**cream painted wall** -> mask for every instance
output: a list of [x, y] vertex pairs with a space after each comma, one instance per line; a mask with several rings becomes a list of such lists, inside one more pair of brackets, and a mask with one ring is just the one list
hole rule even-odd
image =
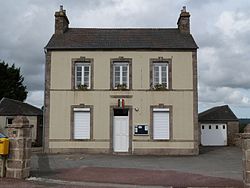
[[[133, 136], [133, 140], [141, 140], [138, 142], [133, 142], [133, 147], [138, 148], [147, 148], [145, 147], [156, 148], [166, 147], [173, 148], [193, 148], [194, 133], [193, 106], [193, 91], [192, 52], [135, 52], [113, 51], [106, 52], [104, 51], [95, 51], [69, 52], [65, 51], [63, 52], [53, 52], [51, 63], [51, 83], [50, 100], [49, 139], [54, 139], [49, 144], [49, 148], [108, 148], [110, 136], [110, 106], [117, 105], [117, 98], [112, 98], [111, 95], [131, 95], [133, 98], [125, 98], [125, 104], [133, 106], [133, 125], [140, 124], [149, 124], [149, 132], [151, 128], [150, 121], [150, 105], [157, 105], [159, 104], [172, 105], [173, 109], [173, 140], [178, 140], [180, 141], [163, 142], [149, 141], [149, 136]], [[96, 142], [87, 142], [67, 141], [71, 136], [71, 105], [80, 105], [79, 104], [94, 105], [93, 114], [94, 118], [93, 123], [93, 138]], [[109, 91], [110, 87], [110, 59], [119, 57], [132, 58], [132, 75], [133, 89], [137, 89], [137, 91]], [[159, 57], [168, 58], [172, 59], [172, 85], [173, 91], [152, 91], [148, 90], [150, 85], [149, 64], [150, 59]], [[72, 91], [71, 88], [72, 71], [71, 62], [73, 58], [80, 58], [79, 57], [94, 58], [94, 91]], [[138, 113], [134, 109], [135, 107], [139, 108]], [[63, 139], [57, 142], [56, 139]]]
[[133, 145], [134, 147], [132, 148], [138, 148], [136, 149], [141, 148], [180, 148], [184, 149], [182, 148], [188, 149], [188, 148], [192, 149], [194, 147], [194, 143], [190, 142], [134, 142]]
[[6, 122], [6, 116], [0, 116], [0, 132], [4, 133], [5, 135], [6, 133], [6, 128], [5, 130]]
[[[37, 116], [26, 116], [29, 121], [30, 125], [33, 125], [32, 132], [32, 141], [36, 141], [35, 140], [37, 136]], [[6, 118], [15, 118], [15, 116], [0, 116], [0, 132], [4, 132], [2, 133], [7, 134], [7, 129], [5, 128], [6, 124]]]
[[109, 148], [109, 142], [79, 142], [75, 141], [77, 142], [50, 142], [49, 147], [52, 148]]
[[[114, 93], [110, 91], [51, 91], [50, 98], [51, 96], [50, 117], [50, 139], [70, 139], [70, 127], [71, 105], [77, 105], [82, 104], [94, 106], [93, 114], [94, 118], [93, 125], [94, 131], [94, 139], [109, 139], [110, 125], [110, 105], [117, 105], [117, 98], [111, 98], [110, 95]], [[193, 95], [191, 91], [172, 91], [174, 92], [156, 91], [152, 92], [146, 91], [132, 91], [130, 94], [134, 96], [131, 98], [126, 98], [125, 101], [126, 105], [132, 105], [133, 108], [138, 107], [139, 111], [137, 112], [133, 109], [133, 125], [138, 124], [146, 124], [150, 125], [150, 105], [157, 105], [160, 103], [173, 106], [173, 139], [186, 140], [193, 140]], [[116, 94], [123, 94], [123, 92], [121, 91]], [[140, 139], [139, 136], [133, 136], [136, 137]]]
[[132, 69], [133, 89], [149, 89], [150, 82], [149, 67], [149, 60], [152, 58], [156, 58], [160, 57], [172, 59], [172, 83], [173, 89], [192, 89], [193, 85], [192, 74], [192, 52], [134, 52], [114, 51], [110, 52], [100, 51], [95, 51], [69, 52], [65, 51], [61, 52], [52, 52], [51, 75], [51, 89], [71, 89], [72, 69], [72, 59], [81, 57], [81, 56], [94, 59], [94, 89], [110, 89], [110, 58], [117, 58], [122, 55], [125, 58], [132, 58]]

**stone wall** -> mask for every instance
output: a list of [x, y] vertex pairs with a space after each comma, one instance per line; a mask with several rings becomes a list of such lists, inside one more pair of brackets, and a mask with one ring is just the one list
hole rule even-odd
[[233, 122], [229, 122], [227, 123], [228, 131], [228, 145], [235, 145], [235, 141], [236, 141], [235, 139], [237, 135], [235, 134], [239, 133], [239, 122], [237, 121], [231, 121]]
[[31, 130], [32, 126], [29, 125], [29, 122], [27, 118], [23, 116], [18, 116], [13, 120], [13, 124], [7, 127], [7, 130], [10, 143], [9, 155], [6, 164], [6, 177], [11, 178], [16, 178], [21, 179], [29, 177], [30, 170], [31, 146], [32, 139], [31, 138]]

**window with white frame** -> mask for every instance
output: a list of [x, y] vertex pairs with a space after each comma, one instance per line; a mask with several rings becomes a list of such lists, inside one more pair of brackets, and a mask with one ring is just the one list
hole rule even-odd
[[170, 127], [169, 112], [169, 108], [154, 108], [153, 111], [153, 139], [156, 140], [169, 140], [170, 136]]
[[114, 62], [113, 65], [113, 88], [118, 89], [118, 88], [127, 89], [129, 88], [129, 65], [128, 63], [120, 62]]
[[80, 63], [75, 63], [75, 87], [79, 89], [90, 89], [91, 85], [91, 67], [90, 63], [86, 63], [78, 62]]
[[169, 87], [168, 78], [168, 72], [169, 66], [168, 68], [168, 63], [153, 63], [153, 87], [156, 88], [167, 88]]
[[90, 108], [74, 108], [74, 127], [73, 138], [76, 139], [90, 139]]

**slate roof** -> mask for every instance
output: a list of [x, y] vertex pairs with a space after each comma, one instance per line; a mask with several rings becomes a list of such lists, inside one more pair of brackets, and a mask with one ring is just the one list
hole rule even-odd
[[43, 115], [43, 111], [40, 109], [29, 104], [19, 101], [7, 98], [2, 98], [2, 100], [0, 102], [0, 116], [14, 116], [18, 115], [33, 116]]
[[238, 119], [234, 113], [232, 111], [228, 105], [222, 105], [224, 106], [220, 106], [214, 107], [203, 112], [199, 114], [199, 121], [238, 121]]
[[180, 33], [179, 29], [175, 28], [138, 28], [103, 29], [99, 28], [70, 28], [63, 34], [53, 35], [50, 40], [45, 49], [50, 50], [62, 50], [66, 49], [83, 50], [95, 50], [102, 49], [107, 50], [118, 49], [122, 50], [145, 49], [153, 50], [162, 49], [181, 49], [188, 50], [197, 49], [198, 47], [193, 38], [191, 34], [184, 34]]

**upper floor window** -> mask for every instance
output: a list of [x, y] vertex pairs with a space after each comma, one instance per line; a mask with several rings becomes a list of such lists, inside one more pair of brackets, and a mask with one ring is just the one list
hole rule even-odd
[[113, 68], [114, 77], [113, 80], [113, 87], [117, 89], [117, 88], [122, 87], [125, 89], [128, 89], [129, 83], [129, 68], [128, 63], [119, 63], [121, 62], [117, 63], [118, 62], [114, 63]]
[[91, 89], [93, 84], [92, 82], [93, 74], [93, 60], [91, 59], [86, 59], [83, 57], [82, 57], [78, 59], [73, 59], [74, 77], [72, 78], [75, 78], [71, 81], [75, 82], [71, 85], [73, 85], [75, 89], [86, 90]]
[[157, 90], [165, 90], [170, 88], [170, 83], [171, 79], [170, 75], [171, 65], [169, 61], [161, 58], [155, 60], [151, 60], [151, 88]]
[[122, 90], [127, 90], [132, 88], [131, 67], [131, 59], [119, 57], [120, 58], [111, 60], [111, 66], [112, 64], [111, 71], [112, 78], [111, 81], [111, 86], [113, 89]]
[[166, 63], [154, 63], [153, 68], [154, 69], [153, 74], [153, 82], [154, 86], [159, 85], [161, 85], [165, 87], [166, 88], [168, 88], [168, 64]]
[[90, 81], [91, 71], [91, 67], [89, 63], [77, 63], [75, 64], [76, 78], [76, 88], [87, 87], [85, 88], [90, 89], [90, 85], [91, 85]]

